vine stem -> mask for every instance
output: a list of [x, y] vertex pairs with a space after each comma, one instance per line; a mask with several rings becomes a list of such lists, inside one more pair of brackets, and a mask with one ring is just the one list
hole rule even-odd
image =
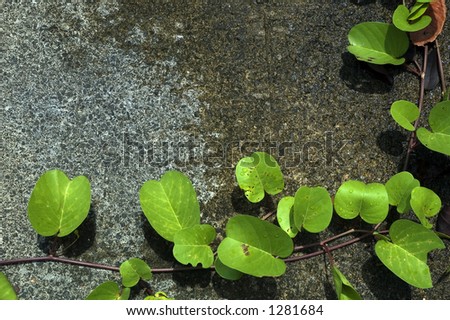
[[436, 48], [437, 58], [439, 74], [440, 75], [441, 87], [441, 95], [444, 96], [444, 94], [447, 88], [446, 85], [443, 67], [442, 61], [440, 53], [440, 47], [437, 39], [435, 40]]
[[[292, 262], [302, 260], [334, 251], [362, 240], [372, 235], [376, 231], [377, 227], [372, 230], [365, 230], [351, 229], [342, 233], [329, 238], [322, 241], [302, 246], [296, 246], [293, 250], [297, 252], [307, 248], [317, 246], [322, 247], [317, 251], [299, 256], [282, 259], [286, 262]], [[7, 260], [0, 260], [0, 266], [20, 264], [44, 262], [55, 262], [92, 268], [112, 271], [116, 272], [120, 271], [119, 267], [103, 264], [91, 262], [76, 260], [68, 258], [51, 255], [40, 257], [23, 258]], [[182, 271], [209, 270], [215, 270], [214, 266], [207, 268], [183, 266], [178, 267], [158, 268], [152, 268], [152, 273], [170, 273]], [[363, 235], [344, 242], [330, 247], [324, 248], [328, 243], [354, 233], [364, 233]], [[380, 231], [380, 233], [387, 233], [387, 229], [386, 231]]]
[[[315, 246], [319, 246], [322, 248], [314, 252], [302, 255], [290, 257], [283, 260], [286, 262], [291, 262], [303, 260], [317, 256], [327, 253], [328, 254], [334, 251], [350, 245], [357, 242], [361, 241], [366, 238], [372, 235], [377, 231], [375, 227], [373, 230], [364, 230], [352, 229], [332, 237], [321, 242], [305, 245], [307, 246], [299, 246], [294, 248], [295, 251], [298, 251], [307, 248]], [[330, 242], [354, 233], [364, 233], [363, 235], [333, 246], [327, 246], [325, 250], [324, 247]], [[380, 234], [388, 233], [388, 229], [383, 231], [379, 231]]]
[[[56, 262], [74, 265], [86, 267], [111, 271], [118, 272], [120, 271], [119, 267], [109, 265], [78, 260], [50, 255], [47, 256], [27, 258], [23, 258], [8, 260], [0, 260], [0, 266], [9, 265], [30, 263], [43, 262]], [[190, 271], [198, 269], [199, 270], [205, 270], [201, 268], [189, 267], [178, 267], [176, 268], [158, 268], [152, 269], [152, 273], [169, 273], [179, 271]]]
[[409, 163], [410, 154], [415, 147], [417, 143], [416, 136], [416, 132], [418, 128], [421, 113], [422, 113], [424, 95], [425, 87], [425, 74], [427, 66], [428, 58], [428, 45], [424, 45], [424, 54], [423, 63], [422, 67], [420, 71], [420, 85], [418, 105], [419, 112], [419, 116], [416, 120], [414, 124], [414, 131], [412, 131], [409, 137], [407, 151], [403, 167], [403, 171], [406, 171]]

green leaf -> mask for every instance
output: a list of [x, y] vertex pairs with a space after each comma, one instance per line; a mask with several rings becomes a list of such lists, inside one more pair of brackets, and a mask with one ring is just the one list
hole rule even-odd
[[292, 238], [296, 236], [299, 230], [295, 227], [294, 220], [294, 202], [295, 198], [290, 196], [286, 196], [281, 199], [278, 204], [277, 209], [277, 220], [280, 227]]
[[418, 2], [413, 5], [409, 11], [410, 11], [408, 18], [409, 21], [413, 21], [421, 17], [426, 11], [428, 9], [429, 3], [423, 3], [418, 1]]
[[346, 278], [340, 271], [337, 267], [333, 266], [332, 268], [332, 272], [335, 286], [336, 293], [339, 300], [359, 300], [363, 299], [361, 297], [356, 291], [351, 284]]
[[284, 186], [283, 176], [280, 168], [275, 159], [270, 155], [264, 152], [255, 152], [249, 157], [242, 158], [238, 163], [236, 167], [236, 176], [239, 187], [245, 192], [245, 195], [249, 201], [255, 203], [260, 201], [264, 198], [265, 192], [271, 195], [277, 194], [283, 190]]
[[434, 106], [430, 112], [429, 117], [429, 125], [433, 132], [431, 132], [424, 128], [419, 128], [417, 131], [417, 136], [421, 143], [431, 150], [439, 152], [450, 156], [450, 100], [446, 100], [438, 103]]
[[364, 22], [354, 26], [349, 32], [348, 37], [350, 44], [347, 48], [349, 52], [356, 56], [357, 60], [365, 61], [370, 63], [379, 65], [386, 64], [400, 65], [404, 63], [405, 59], [401, 57], [408, 51], [409, 43], [409, 39], [405, 32], [398, 30], [394, 25], [378, 22]]
[[180, 230], [200, 224], [200, 208], [195, 191], [189, 179], [183, 174], [177, 171], [168, 171], [162, 176], [160, 181], [151, 180], [146, 182], [140, 190], [140, 201], [142, 209], [144, 213], [151, 225], [160, 236], [169, 241], [173, 242], [174, 236]]
[[388, 195], [390, 204], [397, 207], [397, 211], [400, 213], [404, 213], [408, 212], [411, 208], [410, 203], [411, 195], [411, 191], [416, 187], [420, 186], [420, 182], [414, 178], [412, 174], [406, 171], [403, 171], [393, 176], [387, 181], [385, 185]]
[[86, 300], [128, 300], [130, 293], [130, 288], [125, 288], [121, 291], [117, 283], [112, 281], [108, 281], [101, 284], [97, 287], [87, 296]]
[[146, 262], [138, 258], [132, 258], [125, 261], [121, 264], [120, 268], [120, 273], [122, 277], [122, 282], [123, 286], [128, 287], [133, 287], [139, 282], [141, 278], [144, 280], [150, 280], [152, 277], [151, 269]]
[[431, 190], [427, 188], [423, 187], [417, 187], [412, 190], [411, 195], [410, 203], [413, 210], [416, 215], [419, 219], [423, 226], [427, 228], [431, 228], [432, 226], [425, 217], [430, 217], [434, 216], [439, 213], [442, 205], [441, 200], [438, 195]]
[[286, 232], [271, 223], [252, 216], [244, 215], [237, 215], [229, 220], [226, 226], [226, 237], [220, 244], [217, 251], [219, 258], [223, 264], [238, 271], [258, 277], [269, 276], [281, 276], [285, 271], [286, 267], [284, 261], [273, 256], [284, 257], [289, 256], [293, 250], [293, 242]]
[[335, 196], [334, 205], [336, 212], [339, 216], [345, 219], [352, 219], [360, 215], [362, 219], [368, 223], [373, 224], [379, 223], [385, 219], [388, 213], [389, 207], [389, 198], [385, 186], [378, 183], [365, 184], [361, 181], [350, 180], [343, 183], [339, 188]]
[[232, 281], [240, 279], [242, 277], [243, 273], [237, 270], [231, 268], [223, 264], [219, 258], [217, 256], [215, 263], [215, 271], [223, 278], [227, 280], [232, 280]]
[[15, 291], [4, 273], [0, 272], [0, 300], [16, 300], [18, 299]]
[[415, 127], [412, 124], [412, 122], [416, 121], [420, 114], [418, 107], [414, 104], [408, 101], [404, 100], [399, 100], [394, 102], [391, 106], [390, 112], [393, 118], [400, 126], [409, 131], [414, 131]]
[[79, 176], [71, 180], [61, 170], [52, 170], [46, 172], [39, 178], [32, 192], [28, 205], [28, 216], [31, 223], [36, 232], [43, 236], [54, 236], [63, 237], [73, 232], [86, 218], [89, 212], [91, 195], [90, 192], [90, 184], [87, 178], [83, 176]]
[[144, 298], [144, 300], [174, 300], [173, 298], [169, 298], [166, 293], [162, 292], [163, 291], [159, 291], [154, 294], [155, 295], [150, 295]]
[[174, 241], [173, 256], [182, 264], [190, 264], [195, 267], [199, 263], [201, 263], [203, 268], [208, 268], [214, 263], [214, 256], [212, 250], [209, 245], [216, 237], [216, 231], [212, 226], [204, 224], [205, 225], [198, 225], [181, 230], [174, 235]]
[[312, 233], [316, 233], [322, 231], [327, 228], [331, 221], [333, 210], [333, 205], [329, 194], [325, 188], [321, 187], [308, 187], [304, 186], [299, 188], [295, 195], [294, 212], [294, 217], [295, 225], [298, 230], [304, 229]]
[[390, 226], [389, 234], [392, 242], [381, 240], [377, 241], [375, 248], [375, 252], [384, 265], [400, 278], [411, 285], [420, 288], [432, 288], [432, 283], [431, 276], [429, 268], [427, 264], [427, 253], [435, 249], [441, 249], [446, 248], [444, 244], [435, 233], [421, 225], [408, 220], [397, 220]]
[[430, 16], [422, 15], [412, 23], [409, 22], [410, 12], [407, 7], [403, 5], [399, 5], [393, 14], [393, 24], [400, 30], [407, 32], [413, 32], [421, 30], [428, 26], [432, 20]]

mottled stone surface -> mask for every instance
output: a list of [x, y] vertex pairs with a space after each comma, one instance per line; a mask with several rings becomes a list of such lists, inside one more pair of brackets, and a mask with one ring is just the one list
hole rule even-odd
[[[159, 178], [168, 169], [182, 170], [192, 179], [201, 203], [202, 221], [213, 225], [222, 237], [227, 219], [237, 213], [260, 215], [274, 209], [281, 195], [292, 195], [300, 185], [323, 185], [333, 194], [344, 180], [357, 179], [367, 182], [384, 182], [401, 168], [408, 135], [395, 125], [388, 112], [391, 103], [398, 99], [417, 101], [418, 81], [412, 74], [397, 71], [393, 85], [388, 85], [346, 52], [347, 34], [352, 26], [363, 21], [388, 21], [396, 5], [391, 1], [315, 1], [311, 0], [249, 1], [106, 1], [6, 1], [2, 3], [0, 27], [2, 31], [2, 80], [1, 115], [2, 155], [0, 255], [2, 259], [42, 256], [45, 241], [37, 236], [27, 219], [27, 203], [35, 182], [47, 170], [59, 168], [70, 176], [87, 175], [92, 185], [92, 203], [89, 217], [82, 227], [81, 238], [67, 254], [76, 259], [117, 266], [129, 257], [142, 257], [154, 268], [175, 266], [169, 246], [151, 231], [139, 205], [138, 190], [145, 181]], [[328, 260], [322, 256], [288, 265], [286, 274], [279, 278], [244, 278], [235, 282], [225, 281], [209, 271], [182, 272], [154, 275], [151, 287], [179, 299], [335, 299]], [[449, 249], [437, 251], [430, 256], [430, 263], [435, 287], [429, 291], [411, 288], [388, 271], [375, 256], [372, 242], [367, 240], [334, 252], [334, 257], [341, 270], [365, 299], [450, 299], [449, 278], [441, 276], [448, 265]], [[83, 299], [97, 285], [106, 280], [119, 280], [119, 275], [113, 272], [54, 263], [42, 263], [0, 267], [16, 288], [21, 299]], [[260, 205], [250, 205], [236, 186], [233, 167], [240, 158], [257, 150], [270, 151], [279, 161], [286, 178], [286, 189], [283, 194], [267, 199]], [[448, 159], [422, 152], [410, 162], [420, 175], [424, 166], [438, 174], [422, 183], [438, 193], [446, 204], [450, 203]], [[296, 243], [309, 243], [355, 226], [368, 227], [358, 222], [347, 222], [335, 218], [328, 231], [318, 235], [301, 235]], [[447, 80], [450, 58], [450, 33], [448, 23], [440, 39]], [[439, 88], [425, 95], [427, 111], [439, 98]]]

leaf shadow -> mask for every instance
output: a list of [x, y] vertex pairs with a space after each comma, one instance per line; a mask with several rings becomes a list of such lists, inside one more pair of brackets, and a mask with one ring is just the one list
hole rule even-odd
[[213, 289], [223, 298], [231, 300], [272, 300], [277, 298], [278, 293], [276, 279], [269, 277], [260, 278], [244, 275], [241, 279], [234, 281], [225, 280], [215, 273], [212, 279]]
[[[197, 269], [187, 272], [172, 272], [172, 280], [182, 287], [197, 287], [204, 288], [208, 287], [211, 281], [212, 273], [211, 269]], [[178, 266], [182, 266], [181, 265], [177, 263]], [[175, 265], [175, 270], [177, 267]]]
[[450, 202], [450, 194], [446, 191], [450, 189], [450, 157], [440, 153], [432, 151], [422, 145], [419, 145], [411, 155], [409, 162], [408, 169], [421, 183], [421, 185], [431, 189], [439, 194], [444, 202]]
[[406, 151], [406, 146], [407, 136], [403, 133], [397, 130], [387, 130], [381, 133], [376, 137], [376, 142], [379, 148], [384, 152], [390, 155], [395, 156], [401, 156]]
[[387, 66], [384, 75], [380, 72], [376, 72], [369, 67], [367, 63], [358, 61], [350, 52], [344, 52], [341, 56], [343, 62], [339, 73], [341, 79], [346, 86], [351, 89], [363, 93], [369, 93], [373, 94], [378, 93], [386, 93], [392, 90], [393, 70]]
[[79, 256], [88, 250], [93, 245], [96, 234], [96, 213], [95, 204], [91, 204], [87, 217], [75, 231], [68, 235], [63, 237], [58, 237], [54, 236], [48, 237], [37, 235], [38, 246], [45, 254], [55, 254], [55, 250], [58, 255], [63, 255], [69, 258]]
[[275, 211], [276, 209], [273, 199], [270, 195], [266, 194], [261, 201], [257, 203], [253, 203], [249, 201], [245, 196], [244, 192], [239, 187], [235, 187], [232, 192], [231, 196], [231, 200], [232, 206], [235, 212], [242, 214], [246, 214], [256, 216], [260, 216], [266, 213]]
[[332, 235], [336, 235], [347, 231], [351, 229], [355, 229], [370, 230], [374, 227], [363, 220], [359, 216], [353, 219], [346, 219], [342, 218], [337, 214], [334, 211], [330, 224], [327, 229], [327, 231], [331, 232]]
[[365, 262], [362, 266], [363, 281], [365, 282], [376, 299], [383, 300], [411, 300], [411, 289], [409, 285], [394, 274], [386, 267], [382, 263], [376, 256], [373, 256]]
[[157, 254], [162, 260], [174, 262], [175, 260], [172, 253], [173, 243], [164, 239], [154, 230], [145, 216], [142, 211], [140, 215], [142, 226], [144, 236], [147, 242], [155, 254]]

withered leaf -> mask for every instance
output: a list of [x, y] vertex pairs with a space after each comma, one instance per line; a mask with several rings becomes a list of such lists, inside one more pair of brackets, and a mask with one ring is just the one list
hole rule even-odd
[[445, 23], [447, 10], [445, 0], [435, 0], [430, 3], [428, 9], [424, 13], [432, 18], [432, 22], [425, 28], [421, 30], [414, 32], [410, 32], [410, 38], [413, 44], [419, 46], [423, 46], [428, 43], [434, 41], [441, 32]]

